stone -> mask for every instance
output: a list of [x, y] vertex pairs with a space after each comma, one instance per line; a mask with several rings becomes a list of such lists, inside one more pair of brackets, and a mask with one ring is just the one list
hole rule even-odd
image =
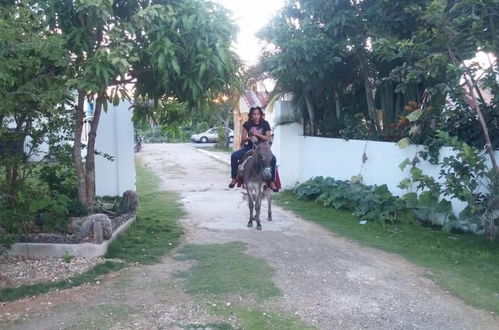
[[[94, 214], [87, 217], [82, 226], [78, 232], [75, 236], [75, 241], [78, 242], [87, 237], [90, 237], [95, 239], [94, 234], [94, 224], [99, 223], [98, 227], [102, 227], [102, 238], [106, 240], [111, 238], [113, 230], [111, 221], [107, 215], [103, 214]], [[99, 237], [96, 238], [99, 239]]]
[[67, 229], [68, 233], [72, 234], [78, 232], [80, 228], [81, 228], [87, 217], [85, 216], [81, 217], [70, 217], [69, 220], [67, 227]]
[[103, 229], [102, 222], [101, 222], [98, 221], [93, 223], [93, 235], [94, 243], [97, 244], [101, 244], [103, 241]]
[[121, 205], [121, 210], [125, 212], [136, 212], [138, 209], [139, 203], [138, 196], [136, 192], [132, 190], [128, 190], [123, 193], [123, 195]]

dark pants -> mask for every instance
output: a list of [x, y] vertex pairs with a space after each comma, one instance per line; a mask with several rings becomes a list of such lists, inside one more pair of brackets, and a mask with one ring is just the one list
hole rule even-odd
[[[239, 160], [243, 157], [246, 152], [252, 149], [250, 146], [246, 146], [236, 151], [231, 154], [231, 178], [234, 179], [237, 177], [237, 172]], [[276, 160], [276, 156], [273, 156], [271, 162], [271, 175], [272, 173], [271, 181], [275, 181]]]

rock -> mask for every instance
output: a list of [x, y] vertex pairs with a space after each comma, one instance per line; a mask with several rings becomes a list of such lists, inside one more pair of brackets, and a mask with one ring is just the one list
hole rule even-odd
[[79, 242], [86, 237], [94, 237], [94, 223], [100, 223], [102, 226], [102, 233], [103, 239], [110, 239], [112, 235], [113, 229], [111, 221], [106, 214], [94, 214], [87, 217], [82, 226], [78, 232], [75, 236], [75, 242]]
[[138, 198], [138, 196], [135, 191], [131, 190], [130, 190], [123, 192], [123, 196], [121, 204], [121, 209], [125, 212], [136, 212], [138, 208], [139, 203]]
[[80, 228], [81, 228], [87, 217], [85, 216], [81, 217], [70, 217], [69, 220], [67, 227], [67, 231], [72, 234], [78, 232]]
[[93, 233], [94, 243], [99, 244], [101, 244], [102, 243], [104, 239], [103, 235], [104, 235], [103, 231], [103, 227], [102, 222], [98, 221], [94, 221], [96, 222], [93, 222]]

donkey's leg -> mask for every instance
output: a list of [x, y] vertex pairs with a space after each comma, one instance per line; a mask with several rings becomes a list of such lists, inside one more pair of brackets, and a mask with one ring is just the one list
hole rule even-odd
[[272, 194], [269, 188], [267, 194], [268, 212], [268, 221], [272, 221], [272, 211], [271, 207], [272, 201]]
[[260, 217], [261, 203], [262, 197], [261, 193], [259, 193], [255, 201], [255, 219], [257, 223], [257, 230], [261, 230], [262, 229], [260, 221]]
[[249, 190], [248, 191], [248, 202], [250, 214], [249, 221], [247, 225], [247, 227], [252, 227], [253, 215], [253, 211], [254, 205], [252, 196]]

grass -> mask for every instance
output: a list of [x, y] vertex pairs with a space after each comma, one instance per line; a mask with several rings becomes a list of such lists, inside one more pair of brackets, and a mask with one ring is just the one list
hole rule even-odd
[[202, 149], [204, 150], [218, 152], [233, 152], [233, 148], [232, 147], [228, 147], [215, 145], [214, 147], [207, 147]]
[[[252, 295], [256, 297], [258, 306], [266, 299], [280, 295], [280, 291], [272, 281], [272, 270], [264, 261], [245, 254], [246, 244], [238, 242], [223, 244], [197, 245], [188, 245], [181, 249], [175, 259], [184, 260], [195, 260], [196, 264], [190, 270], [178, 272], [176, 276], [186, 278], [185, 287], [185, 292], [192, 294], [205, 294], [216, 295], [216, 299], [221, 299], [222, 296], [234, 294], [241, 295]], [[217, 305], [210, 301], [212, 314], [225, 318], [234, 316], [238, 324], [237, 329], [255, 329], [296, 330], [311, 329], [296, 317], [285, 313], [270, 311], [264, 311], [259, 308], [243, 306], [227, 306], [222, 298]], [[185, 329], [231, 329], [235, 328], [226, 322], [204, 325], [188, 325]]]
[[245, 245], [239, 242], [224, 244], [198, 245], [187, 245], [181, 250], [176, 258], [180, 260], [196, 260], [197, 264], [187, 271], [178, 272], [176, 276], [186, 278], [186, 292], [194, 294], [213, 294], [217, 295], [234, 293], [243, 294], [253, 294], [262, 299], [279, 295], [280, 291], [275, 285], [272, 280], [272, 270], [263, 260], [257, 259], [244, 253]]
[[131, 262], [137, 262], [143, 264], [150, 264], [160, 262], [164, 255], [177, 245], [183, 232], [177, 221], [184, 214], [177, 202], [178, 196], [172, 193], [159, 191], [158, 182], [158, 178], [152, 173], [139, 164], [137, 164], [138, 190], [140, 206], [137, 216], [136, 222], [116, 239], [110, 246], [108, 251], [106, 257], [111, 258], [119, 258]]
[[377, 222], [369, 222], [365, 225], [360, 225], [357, 218], [352, 216], [350, 211], [328, 208], [314, 202], [297, 200], [291, 192], [284, 192], [275, 197], [276, 202], [285, 209], [291, 210], [305, 219], [312, 221], [336, 233], [359, 242], [368, 246], [377, 248], [403, 256], [408, 260], [429, 270], [429, 275], [439, 286], [472, 305], [499, 314], [499, 246], [498, 242], [491, 243], [482, 236], [447, 233], [424, 227], [407, 215], [399, 222], [392, 224]]
[[137, 163], [137, 181], [140, 204], [136, 222], [117, 238], [110, 246], [105, 258], [120, 258], [126, 262], [117, 262], [110, 260], [96, 266], [89, 271], [66, 280], [55, 282], [26, 285], [14, 288], [5, 288], [0, 290], [0, 301], [13, 301], [24, 297], [42, 294], [57, 289], [65, 289], [96, 281], [100, 276], [125, 268], [128, 262], [136, 262], [144, 264], [159, 262], [166, 253], [172, 249], [179, 243], [182, 231], [177, 221], [183, 213], [176, 201], [176, 195], [159, 191], [158, 178], [152, 173]]
[[305, 324], [295, 316], [287, 315], [284, 313], [277, 313], [273, 311], [266, 311], [251, 309], [239, 306], [233, 307], [227, 307], [222, 304], [212, 308], [214, 314], [226, 317], [233, 315], [237, 320], [238, 325], [240, 325], [242, 329], [281, 330], [300, 330], [315, 329]]

